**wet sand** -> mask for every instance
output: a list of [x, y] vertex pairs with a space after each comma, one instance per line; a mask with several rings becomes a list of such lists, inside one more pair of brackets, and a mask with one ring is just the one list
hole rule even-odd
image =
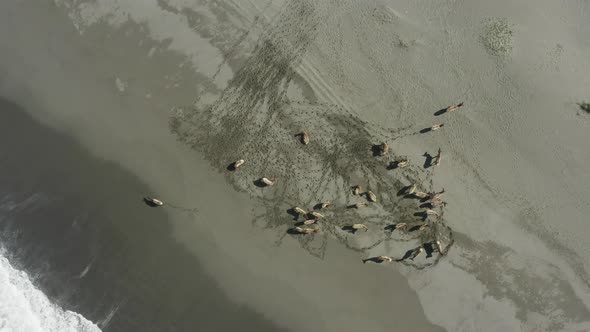
[[[167, 232], [156, 229], [146, 235], [140, 226], [145, 222], [155, 227], [166, 227], [166, 220], [162, 218], [162, 225], [149, 221], [164, 211], [169, 215], [173, 238], [191, 254], [203, 270], [215, 280], [234, 306], [228, 304], [230, 313], [245, 305], [280, 327], [296, 331], [303, 330], [326, 331], [367, 329], [373, 331], [389, 330], [393, 319], [397, 327], [427, 331], [442, 330], [426, 321], [416, 294], [407, 286], [407, 281], [395, 270], [361, 264], [361, 253], [348, 250], [325, 235], [318, 239], [321, 259], [302, 250], [298, 237], [286, 236], [287, 227], [266, 229], [257, 224], [257, 215], [267, 210], [261, 202], [243, 193], [237, 193], [224, 179], [227, 175], [212, 168], [208, 162], [176, 140], [167, 127], [169, 109], [178, 104], [189, 104], [194, 96], [190, 86], [168, 91], [162, 86], [161, 73], [175, 71], [192, 79], [171, 54], [162, 55], [157, 66], [138, 62], [119, 62], [122, 71], [112, 71], [113, 59], [93, 52], [111, 52], [119, 47], [127, 49], [126, 57], [132, 59], [134, 50], [125, 46], [127, 41], [108, 34], [109, 30], [100, 30], [87, 39], [81, 39], [58, 9], [21, 4], [7, 6], [3, 12], [8, 16], [31, 19], [61, 38], [57, 40], [44, 37], [38, 27], [21, 27], [18, 50], [28, 53], [27, 61], [32, 67], [23, 66], [20, 71], [3, 66], [2, 94], [9, 96], [38, 119], [74, 137], [94, 155], [119, 165], [150, 183], [150, 192], [177, 206], [199, 208], [197, 217], [175, 209], [150, 210], [139, 201], [146, 189], [129, 194], [136, 185], [124, 186], [125, 200], [113, 210], [112, 224], [124, 223], [126, 232], [118, 237], [123, 244], [139, 242], [156, 253], [144, 255], [141, 248], [136, 249], [129, 259], [149, 262], [134, 271], [130, 266], [123, 269], [132, 275], [120, 277], [130, 283], [131, 292], [101, 304], [115, 311], [110, 319], [89, 299], [87, 305], [77, 307], [76, 300], [63, 301], [66, 308], [73, 306], [89, 319], [103, 323], [103, 330], [135, 330], [135, 325], [158, 324], [173, 331], [192, 330], [196, 327], [210, 328], [212, 319], [223, 312], [223, 303], [200, 325], [193, 322], [208, 314], [189, 302], [200, 295], [202, 300], [214, 301], [220, 295], [200, 292], [203, 282], [184, 266], [191, 265], [173, 257], [176, 251], [181, 258], [184, 250], [170, 248], [165, 251], [171, 255], [157, 254], [172, 238], [165, 239]], [[248, 330], [273, 328], [244, 308], [240, 329]], [[182, 313], [153, 317], [149, 308], [171, 306]], [[123, 220], [131, 208], [144, 216], [148, 213], [158, 213], [152, 217]], [[151, 280], [143, 280], [142, 275], [161, 268], [167, 271]], [[143, 87], [117, 84], [119, 75], [127, 82], [132, 76]], [[143, 306], [137, 307], [134, 298], [151, 291]], [[37, 52], [47, 47], [59, 53], [56, 59]], [[98, 41], [108, 35], [114, 44], [105, 49]], [[42, 284], [52, 296], [67, 297], [62, 293]], [[7, 54], [8, 62], [20, 67], [22, 61]], [[113, 282], [117, 282], [118, 269], [112, 269]], [[100, 182], [110, 182], [109, 176], [101, 177]], [[58, 41], [69, 41], [56, 48]], [[181, 279], [166, 279], [169, 274]], [[16, 23], [5, 18], [6, 25]], [[62, 61], [67, 58], [67, 69]], [[168, 266], [169, 261], [179, 265]], [[83, 271], [85, 265], [76, 265]], [[91, 51], [92, 57], [83, 56]], [[214, 330], [224, 329], [224, 324]]]
[[[191, 331], [196, 328], [219, 331], [268, 331], [327, 330], [368, 327], [376, 331], [387, 329], [391, 318], [405, 312], [404, 322], [398, 322], [399, 326], [416, 327], [423, 331], [435, 330], [419, 314], [420, 307], [415, 294], [405, 286], [406, 281], [397, 273], [376, 267], [358, 268], [360, 257], [332, 243], [323, 260], [301, 254], [298, 243], [285, 241], [279, 248], [273, 233], [256, 234], [248, 222], [237, 225], [229, 219], [236, 217], [235, 211], [228, 210], [227, 222], [221, 222], [220, 211], [187, 212], [181, 209], [151, 208], [142, 201], [142, 195], [154, 192], [134, 176], [111, 162], [93, 157], [76, 142], [37, 123], [19, 106], [3, 99], [1, 136], [3, 159], [1, 173], [11, 175], [2, 177], [1, 241], [14, 264], [32, 276], [36, 285], [52, 300], [64, 308], [80, 313], [97, 324], [104, 331]], [[218, 195], [211, 186], [209, 206], [214, 206]], [[204, 227], [207, 219], [218, 220], [215, 228]], [[177, 240], [187, 241], [188, 249]], [[247, 206], [242, 206], [241, 212], [247, 213]]]
[[[561, 7], [546, 1], [535, 5], [533, 11], [509, 2], [491, 5], [481, 1], [468, 5], [414, 1], [345, 1], [333, 9], [328, 2], [292, 1], [192, 4], [172, 0], [158, 3], [123, 1], [97, 4], [56, 1], [59, 9], [22, 4], [6, 6], [4, 24], [21, 28], [4, 55], [2, 91], [21, 101], [34, 116], [73, 136], [96, 155], [114, 161], [151, 184], [161, 196], [188, 207], [199, 201], [199, 217], [194, 221], [170, 211], [176, 238], [198, 257], [236, 302], [246, 302], [293, 329], [363, 329], [379, 331], [401, 321], [414, 330], [427, 330], [420, 303], [430, 321], [452, 331], [493, 330], [584, 330], [590, 323], [584, 217], [590, 206], [582, 199], [588, 192], [588, 178], [582, 167], [590, 158], [583, 144], [589, 119], [578, 113], [576, 103], [583, 99], [588, 80], [588, 47], [580, 37], [588, 30], [583, 2]], [[397, 257], [424, 239], [387, 236], [380, 231], [385, 225], [412, 217], [413, 204], [396, 196], [397, 188], [415, 181], [430, 190], [446, 189], [445, 229], [455, 242], [446, 258], [425, 269], [434, 259], [389, 268], [359, 264], [361, 256], [386, 254]], [[341, 207], [358, 199], [345, 193], [349, 184], [361, 182], [380, 196], [378, 207], [357, 213], [333, 210], [321, 235], [311, 239], [284, 235], [294, 222], [285, 210], [292, 205], [308, 206], [331, 198]], [[372, 225], [371, 232], [353, 236], [339, 231], [341, 226], [361, 218]], [[440, 168], [421, 168], [424, 151], [433, 154], [440, 146], [446, 156]], [[370, 156], [370, 145], [386, 140], [392, 147], [392, 155], [381, 159]], [[406, 170], [386, 171], [386, 162], [399, 157], [409, 157], [413, 165]], [[280, 180], [271, 190], [256, 188], [252, 182], [258, 176], [278, 176]], [[310, 127], [313, 141], [305, 151], [292, 135]], [[233, 175], [224, 170], [228, 163], [239, 158], [248, 158], [248, 167]], [[465, 99], [466, 107], [452, 114], [434, 115], [442, 108]], [[405, 306], [414, 297], [397, 271], [406, 276], [422, 302]], [[420, 130], [444, 121], [446, 127], [423, 135]], [[39, 24], [25, 27], [18, 23], [23, 16]], [[258, 293], [252, 285], [266, 289]]]
[[164, 210], [153, 209], [145, 205], [141, 198], [142, 193], [150, 194], [150, 189], [137, 178], [113, 163], [92, 157], [76, 142], [38, 124], [20, 107], [6, 100], [1, 100], [2, 121], [0, 128], [0, 145], [2, 151], [0, 205], [0, 240], [11, 261], [32, 276], [36, 285], [51, 299], [64, 308], [81, 313], [99, 325], [103, 331], [192, 331], [197, 327], [205, 330], [230, 331], [241, 329], [248, 331], [289, 331], [273, 324], [267, 317], [246, 305], [235, 303], [220, 287], [215, 279], [201, 265], [198, 259], [174, 240], [170, 221]]

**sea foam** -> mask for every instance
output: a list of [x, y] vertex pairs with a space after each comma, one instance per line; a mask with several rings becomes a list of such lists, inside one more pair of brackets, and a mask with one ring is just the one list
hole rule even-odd
[[14, 268], [3, 254], [3, 250], [0, 250], [0, 332], [90, 332], [101, 331], [99, 327], [79, 314], [71, 311], [65, 310], [54, 304], [39, 290], [34, 287], [27, 274]]

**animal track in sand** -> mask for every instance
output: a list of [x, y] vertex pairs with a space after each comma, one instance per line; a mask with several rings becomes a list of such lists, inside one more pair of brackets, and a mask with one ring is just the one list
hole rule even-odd
[[399, 21], [400, 17], [400, 15], [393, 9], [387, 6], [381, 5], [379, 5], [379, 6], [375, 8], [372, 15], [375, 19], [381, 23], [387, 24], [388, 23], [395, 23]]
[[512, 50], [513, 26], [504, 18], [488, 18], [483, 23], [483, 30], [480, 37], [483, 44], [486, 49], [490, 54], [498, 56], [509, 56]]
[[[247, 192], [258, 200], [261, 208], [253, 223], [277, 230], [278, 244], [286, 236], [285, 229], [293, 227], [293, 219], [287, 212], [293, 205], [308, 209], [319, 201], [331, 200], [333, 205], [319, 222], [321, 233], [295, 237], [310, 254], [323, 257], [330, 235], [352, 250], [366, 250], [387, 242], [401, 243], [400, 251], [414, 247], [418, 244], [441, 239], [452, 245], [452, 230], [442, 221], [421, 231], [416, 230], [403, 234], [383, 231], [388, 224], [401, 222], [420, 227], [412, 213], [418, 210], [416, 201], [399, 196], [398, 192], [409, 183], [430, 183], [432, 173], [412, 165], [399, 174], [386, 170], [387, 163], [372, 156], [370, 149], [375, 142], [386, 141], [390, 144], [398, 138], [416, 134], [413, 128], [387, 128], [361, 120], [351, 111], [340, 105], [288, 100], [287, 91], [296, 74], [295, 69], [317, 33], [316, 27], [323, 19], [314, 12], [313, 1], [293, 1], [288, 4], [277, 21], [281, 25], [261, 37], [255, 50], [218, 98], [212, 103], [176, 108], [170, 117], [170, 129], [178, 139], [199, 151], [216, 167], [223, 171], [236, 156], [242, 156], [248, 160], [248, 166], [235, 173], [228, 174], [227, 179], [237, 190]], [[359, 183], [379, 196], [379, 202], [362, 210], [346, 209], [357, 197], [350, 195], [350, 187]], [[340, 229], [344, 226], [360, 222], [368, 225], [370, 230], [362, 235], [361, 241]], [[266, 174], [279, 178], [278, 184], [263, 189], [252, 185], [254, 180]], [[305, 146], [294, 136], [301, 127], [313, 134], [313, 143]], [[418, 268], [429, 266], [438, 260], [432, 259], [404, 262]]]

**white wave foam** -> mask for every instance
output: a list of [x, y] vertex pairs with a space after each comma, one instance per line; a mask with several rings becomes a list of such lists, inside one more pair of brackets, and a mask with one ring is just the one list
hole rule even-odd
[[0, 250], [0, 332], [100, 332], [99, 327], [75, 312], [65, 310], [52, 303], [40, 290], [36, 289], [25, 272], [14, 269], [8, 260], [2, 255], [4, 251]]

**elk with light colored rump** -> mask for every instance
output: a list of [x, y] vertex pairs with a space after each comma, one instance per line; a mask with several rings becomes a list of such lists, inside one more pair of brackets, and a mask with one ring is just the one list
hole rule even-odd
[[165, 204], [160, 200], [155, 198], [149, 197], [145, 197], [145, 200], [150, 203], [154, 205], [155, 206], [162, 206]]
[[321, 230], [317, 229], [311, 228], [295, 227], [295, 231], [301, 234], [308, 234], [317, 233]]
[[421, 231], [431, 226], [431, 224], [430, 223], [426, 223], [422, 225], [419, 227], [419, 230]]
[[405, 167], [409, 166], [409, 160], [407, 159], [403, 159], [401, 160], [400, 160], [396, 162], [397, 166], [397, 167], [401, 168], [405, 168]]
[[407, 223], [399, 223], [395, 224], [394, 230], [395, 229], [405, 229], [407, 227]]
[[436, 243], [438, 251], [441, 255], [445, 255], [446, 253], [447, 252], [443, 249], [443, 245], [441, 241], [440, 240], [436, 240]]
[[441, 150], [439, 147], [437, 155], [434, 158], [433, 165], [438, 166], [440, 165], [441, 159], [442, 157]]
[[321, 214], [315, 211], [311, 211], [307, 214], [315, 219], [323, 218], [325, 217]]
[[445, 190], [443, 187], [442, 191], [435, 193], [428, 193], [429, 197], [430, 200], [432, 201], [436, 200], [440, 200], [440, 199], [445, 192]]
[[420, 254], [424, 252], [424, 248], [421, 246], [415, 249], [410, 257], [411, 260], [413, 260], [419, 256]]
[[306, 215], [307, 213], [306, 211], [299, 207], [295, 207], [291, 209], [299, 215]]
[[440, 216], [440, 214], [438, 212], [431, 209], [428, 209], [424, 212], [428, 215], [433, 215]]
[[306, 219], [308, 220], [304, 220], [303, 223], [305, 225], [309, 225], [316, 224], [318, 220], [319, 219]]
[[306, 131], [304, 131], [299, 134], [299, 135], [301, 139], [301, 143], [305, 145], [309, 144], [310, 140], [310, 137], [308, 132]]
[[429, 194], [425, 192], [419, 191], [415, 192], [414, 191], [413, 195], [420, 198], [425, 198], [429, 196]]
[[381, 156], [383, 156], [387, 154], [389, 150], [389, 147], [387, 143], [383, 142], [383, 143], [377, 146], [378, 155]]
[[238, 160], [233, 163], [233, 169], [236, 170], [242, 166], [243, 164], [244, 166], [245, 160], [241, 159]]
[[350, 207], [355, 208], [365, 207], [368, 206], [368, 203], [364, 202], [360, 203], [356, 203], [351, 205]]
[[267, 186], [273, 186], [276, 180], [276, 178], [268, 178], [264, 177], [260, 179], [261, 182]]
[[361, 195], [359, 194], [363, 191], [362, 190], [361, 186], [357, 185], [356, 185], [352, 187], [352, 191], [353, 195]]
[[367, 191], [366, 194], [367, 199], [371, 202], [376, 202], [377, 200], [377, 198], [375, 194], [371, 191]]
[[432, 126], [431, 125], [430, 130], [433, 131], [437, 130], [439, 129], [445, 126], [443, 125], [445, 124], [437, 124]]
[[357, 223], [358, 224], [354, 224], [351, 226], [354, 230], [358, 230], [362, 229], [366, 231], [368, 231], [368, 227], [367, 226], [363, 224]]
[[365, 263], [368, 261], [374, 261], [378, 263], [387, 262], [392, 262], [393, 260], [393, 258], [388, 256], [383, 256], [383, 255], [381, 256], [373, 257], [365, 259], [363, 259], [363, 263]]
[[447, 107], [446, 112], [450, 112], [449, 113], [454, 111], [460, 108], [464, 105], [464, 102], [461, 102], [461, 103], [451, 106]]
[[446, 206], [447, 204], [448, 203], [439, 199], [435, 199], [437, 200], [433, 200], [429, 203], [433, 206]]

